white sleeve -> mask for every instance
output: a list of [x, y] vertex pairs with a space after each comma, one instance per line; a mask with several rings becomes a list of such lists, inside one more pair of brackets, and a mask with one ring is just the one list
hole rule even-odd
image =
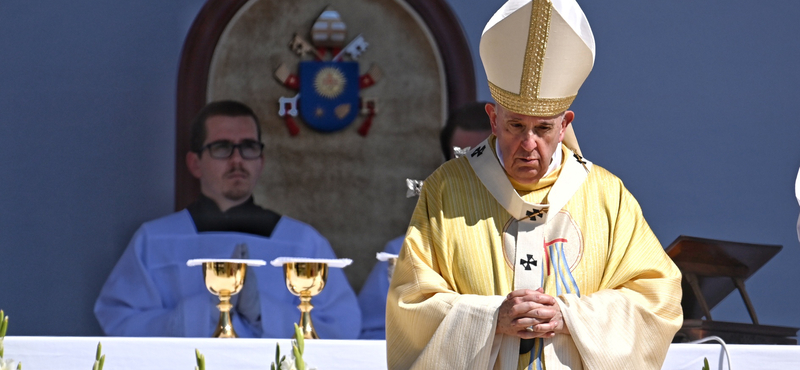
[[[800, 170], [799, 170], [795, 185], [795, 191], [798, 204], [800, 204]], [[798, 240], [800, 240], [800, 215], [798, 218], [797, 226]]]

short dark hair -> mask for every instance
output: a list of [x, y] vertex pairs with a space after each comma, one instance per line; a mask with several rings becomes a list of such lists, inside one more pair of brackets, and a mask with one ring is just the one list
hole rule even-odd
[[203, 149], [203, 145], [207, 137], [207, 132], [206, 123], [207, 119], [213, 116], [223, 116], [232, 117], [247, 116], [252, 117], [256, 125], [258, 142], [261, 142], [261, 128], [258, 118], [252, 109], [243, 103], [232, 100], [224, 100], [209, 103], [203, 107], [192, 122], [190, 130], [190, 151], [200, 154]]
[[478, 131], [491, 130], [491, 123], [485, 109], [487, 102], [472, 102], [464, 105], [452, 112], [448, 118], [445, 125], [440, 134], [440, 138], [441, 148], [446, 160], [451, 159], [452, 140], [456, 127], [466, 131]]

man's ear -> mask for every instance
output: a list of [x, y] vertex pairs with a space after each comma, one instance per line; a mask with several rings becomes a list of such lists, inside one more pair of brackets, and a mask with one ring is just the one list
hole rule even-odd
[[569, 110], [568, 110], [564, 112], [564, 118], [562, 124], [562, 125], [565, 129], [574, 119], [575, 115], [573, 111]]
[[491, 103], [487, 103], [485, 106], [485, 110], [490, 120], [491, 130], [492, 128], [492, 133], [496, 135], [497, 137], [496, 127], [496, 123], [497, 113], [495, 105]]
[[190, 151], [186, 155], [186, 164], [188, 169], [192, 175], [196, 178], [200, 179], [202, 172], [201, 168], [199, 163], [200, 159], [197, 153]]
[[562, 124], [560, 137], [559, 141], [563, 141], [564, 140], [564, 136], [567, 130], [567, 128], [571, 123], [574, 119], [575, 115], [573, 111], [569, 110], [568, 110], [564, 112], [564, 115], [562, 120]]
[[565, 113], [564, 121], [567, 123], [561, 127], [564, 127], [562, 135], [562, 143], [578, 155], [582, 155], [573, 127], [571, 123], [574, 119], [574, 114], [571, 110], [566, 112], [570, 114], [568, 117]]

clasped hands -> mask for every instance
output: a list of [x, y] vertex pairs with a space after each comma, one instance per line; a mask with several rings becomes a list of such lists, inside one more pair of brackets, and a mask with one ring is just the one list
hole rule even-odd
[[[256, 276], [253, 268], [248, 267], [245, 274], [244, 285], [240, 293], [232, 297], [231, 302], [234, 305], [236, 312], [240, 313], [246, 320], [256, 327], [260, 327], [261, 323], [261, 313], [260, 298]], [[245, 244], [237, 244], [234, 249], [232, 258], [237, 259], [250, 259], [248, 246]]]
[[500, 307], [497, 321], [496, 332], [525, 339], [540, 338], [550, 338], [557, 334], [570, 334], [563, 317], [561, 310], [554, 297], [544, 294], [540, 287], [536, 290], [524, 289], [516, 290], [508, 294]]

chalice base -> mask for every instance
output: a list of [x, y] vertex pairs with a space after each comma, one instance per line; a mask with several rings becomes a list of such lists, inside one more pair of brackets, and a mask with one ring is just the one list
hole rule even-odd
[[308, 311], [304, 311], [301, 313], [300, 324], [301, 322], [300, 328], [303, 335], [304, 339], [320, 339], [314, 328], [312, 323], [310, 313], [310, 308]]
[[225, 305], [222, 303], [218, 306], [220, 309], [220, 316], [218, 322], [217, 328], [212, 335], [213, 338], [239, 338], [235, 331], [233, 327], [229, 310], [231, 309], [230, 304]]

